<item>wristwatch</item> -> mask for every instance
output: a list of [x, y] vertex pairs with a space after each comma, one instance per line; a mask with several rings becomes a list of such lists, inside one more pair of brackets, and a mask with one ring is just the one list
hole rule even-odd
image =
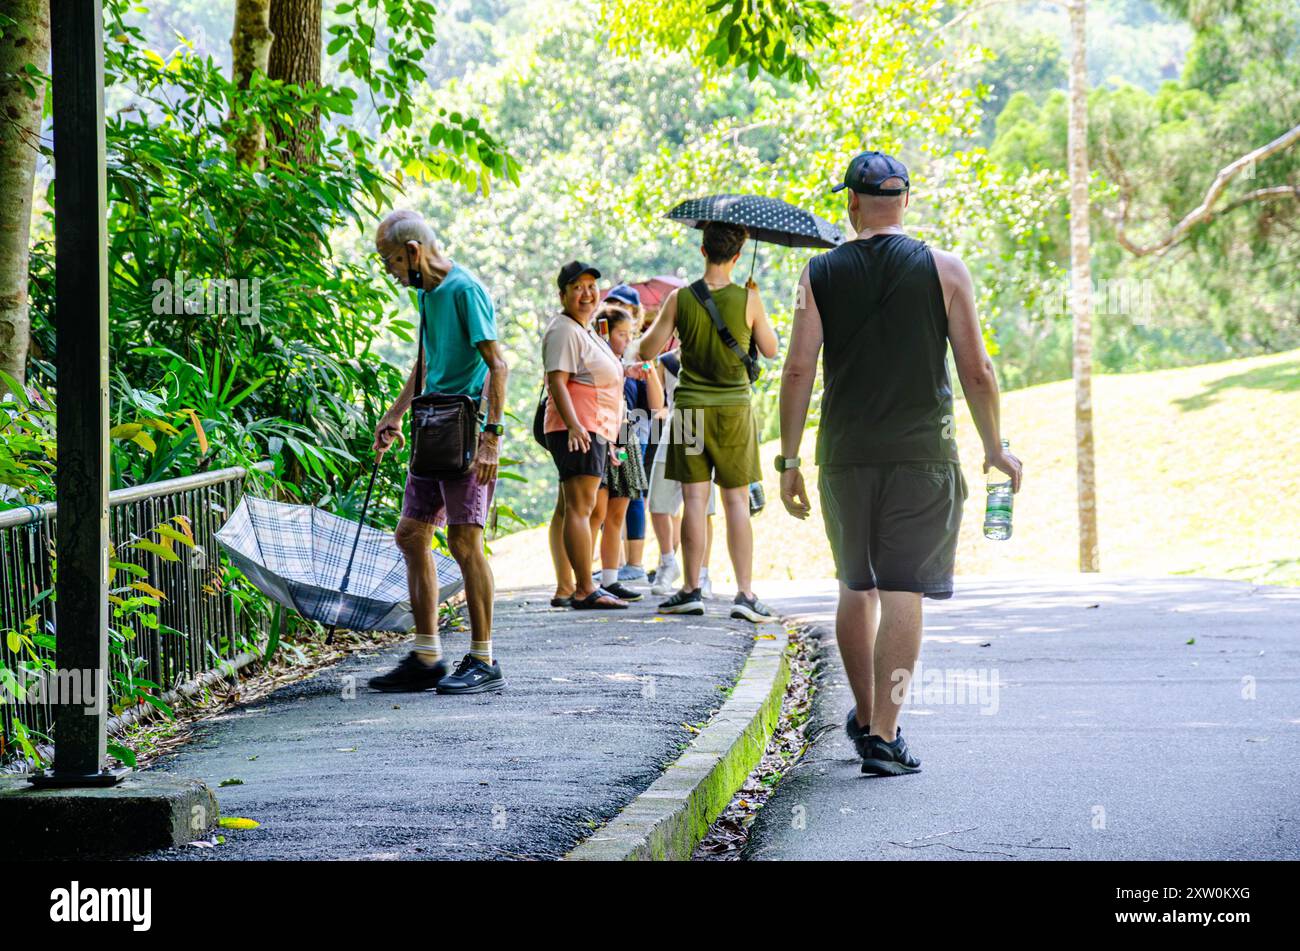
[[482, 432], [495, 434], [499, 437], [504, 434], [504, 426], [500, 423], [483, 423]]
[[801, 461], [799, 457], [795, 457], [787, 458], [780, 455], [775, 456], [775, 465], [777, 473], [781, 473], [787, 470], [796, 469], [800, 467]]

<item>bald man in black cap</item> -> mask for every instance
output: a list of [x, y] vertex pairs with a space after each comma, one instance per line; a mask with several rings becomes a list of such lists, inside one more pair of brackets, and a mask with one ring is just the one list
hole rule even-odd
[[902, 222], [911, 195], [907, 167], [891, 156], [869, 150], [853, 158], [837, 191], [847, 188], [847, 212], [857, 237], [811, 260], [801, 276], [780, 401], [782, 452], [777, 458], [783, 504], [795, 518], [807, 518], [810, 508], [798, 457], [820, 353], [825, 343], [824, 384], [816, 459], [824, 520], [840, 583], [835, 635], [856, 703], [845, 727], [863, 761], [863, 773], [895, 776], [920, 770], [920, 760], [909, 751], [897, 722], [921, 646], [923, 597], [945, 599], [952, 596], [954, 559], [962, 508], [968, 490], [960, 469], [946, 354], [950, 343], [962, 388], [984, 447], [984, 472], [994, 467], [1010, 476], [1015, 492], [1020, 488], [1022, 463], [1001, 446], [998, 387], [976, 314], [972, 278], [960, 258], [906, 235]]

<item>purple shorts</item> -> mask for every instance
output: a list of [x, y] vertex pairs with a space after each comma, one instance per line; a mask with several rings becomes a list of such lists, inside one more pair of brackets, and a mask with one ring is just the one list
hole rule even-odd
[[405, 517], [440, 526], [447, 525], [472, 524], [485, 527], [495, 485], [485, 486], [478, 481], [472, 471], [465, 476], [455, 480], [442, 480], [414, 475], [408, 471], [401, 515]]

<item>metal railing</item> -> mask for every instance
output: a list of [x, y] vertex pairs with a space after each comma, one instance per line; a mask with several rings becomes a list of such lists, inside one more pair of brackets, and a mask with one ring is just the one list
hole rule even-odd
[[[246, 468], [234, 467], [110, 492], [109, 532], [117, 560], [141, 566], [148, 575], [134, 577], [118, 571], [111, 588], [125, 588], [138, 579], [165, 594], [159, 605], [148, 612], [157, 616], [158, 626], [142, 623], [138, 614], [110, 620], [110, 625], [129, 638], [125, 644], [126, 662], [118, 651], [110, 651], [110, 680], [114, 673], [131, 674], [172, 690], [208, 671], [235, 661], [245, 647], [263, 643], [266, 633], [261, 623], [237, 606], [222, 584], [222, 572], [215, 534], [242, 498]], [[35, 652], [52, 661], [55, 651], [36, 636], [56, 634], [56, 601], [47, 593], [53, 586], [56, 509], [55, 503], [0, 511], [0, 632], [19, 631], [36, 638]], [[16, 718], [29, 730], [48, 735], [54, 717], [50, 696], [19, 700], [0, 690], [3, 736], [12, 736]], [[158, 540], [151, 532], [162, 523], [180, 529], [173, 517], [187, 518], [195, 546], [175, 545], [176, 561], [128, 545], [140, 539]], [[14, 652], [7, 636], [0, 637], [0, 664], [14, 672], [30, 655], [27, 643]], [[258, 470], [271, 468], [270, 461], [255, 465]]]

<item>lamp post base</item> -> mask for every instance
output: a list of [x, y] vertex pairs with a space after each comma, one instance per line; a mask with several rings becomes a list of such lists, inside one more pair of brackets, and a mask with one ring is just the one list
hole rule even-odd
[[30, 775], [27, 780], [37, 788], [107, 787], [116, 785], [132, 772], [127, 766], [88, 774], [62, 773], [52, 770], [44, 770]]

